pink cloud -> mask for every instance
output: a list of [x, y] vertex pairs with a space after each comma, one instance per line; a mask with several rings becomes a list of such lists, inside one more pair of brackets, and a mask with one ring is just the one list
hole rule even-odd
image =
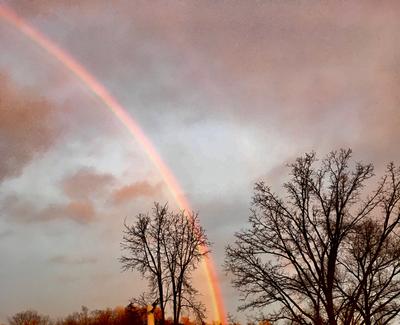
[[30, 89], [22, 89], [17, 86], [8, 78], [0, 73], [0, 158], [0, 182], [6, 178], [20, 175], [24, 167], [35, 157], [47, 151], [56, 140], [59, 134], [56, 124], [55, 117], [55, 111], [51, 103]]
[[98, 173], [95, 169], [87, 167], [80, 169], [71, 175], [64, 178], [61, 183], [62, 188], [64, 192], [69, 198], [74, 199], [78, 199], [87, 198], [105, 191], [115, 182], [115, 178], [112, 174], [106, 173]]
[[77, 223], [83, 224], [87, 224], [94, 221], [96, 218], [96, 210], [92, 202], [88, 200], [74, 200], [67, 203], [55, 203], [43, 208], [39, 208], [29, 201], [19, 198], [13, 194], [3, 199], [1, 207], [2, 214], [6, 216], [10, 220], [21, 223], [26, 223], [45, 222], [57, 220], [71, 220]]
[[47, 221], [61, 219], [69, 219], [82, 224], [87, 224], [95, 220], [96, 214], [95, 208], [91, 202], [87, 200], [82, 201], [72, 201], [66, 204], [53, 204], [44, 209], [39, 212], [36, 217], [38, 221]]
[[161, 182], [155, 185], [151, 185], [148, 181], [142, 181], [140, 182], [132, 183], [132, 184], [124, 186], [114, 191], [112, 195], [113, 201], [116, 204], [126, 203], [128, 201], [133, 200], [139, 197], [152, 197], [161, 193], [162, 186]]

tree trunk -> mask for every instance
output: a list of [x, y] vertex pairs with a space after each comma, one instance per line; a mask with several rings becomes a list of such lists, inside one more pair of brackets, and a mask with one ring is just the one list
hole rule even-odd
[[159, 301], [161, 312], [161, 316], [160, 325], [164, 325], [165, 323], [165, 309], [164, 305], [163, 288], [162, 281], [160, 277], [158, 277], [158, 281], [159, 295]]
[[335, 273], [338, 245], [335, 243], [332, 248], [328, 258], [327, 281], [327, 290], [326, 294], [327, 304], [327, 308], [328, 324], [331, 325], [337, 325], [333, 297], [333, 293]]

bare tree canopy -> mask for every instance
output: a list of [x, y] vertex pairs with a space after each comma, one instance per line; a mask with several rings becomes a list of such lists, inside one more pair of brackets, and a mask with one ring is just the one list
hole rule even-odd
[[307, 154], [290, 165], [290, 180], [284, 184], [285, 196], [281, 198], [262, 182], [256, 183], [249, 222], [250, 227], [235, 234], [236, 241], [226, 248], [226, 268], [233, 276], [233, 283], [242, 295], [242, 309], [253, 308], [263, 310], [268, 318], [276, 323], [345, 325], [358, 324], [388, 324], [395, 321], [400, 310], [400, 169], [389, 163], [385, 174], [378, 182], [376, 188], [366, 193], [365, 187], [368, 180], [374, 176], [372, 164], [356, 163], [351, 167], [351, 150], [342, 150], [330, 153], [323, 161], [318, 161], [314, 153]]
[[165, 320], [165, 310], [169, 306], [173, 313], [174, 324], [178, 324], [182, 310], [190, 310], [196, 314], [199, 319], [204, 319], [204, 305], [196, 299], [198, 292], [192, 285], [191, 274], [196, 269], [200, 262], [209, 252], [208, 248], [210, 244], [204, 230], [199, 223], [198, 214], [194, 213], [187, 214], [183, 211], [177, 212], [169, 212], [167, 205], [155, 204], [151, 217], [147, 214], [139, 214], [135, 223], [129, 226], [125, 221], [125, 227], [123, 239], [121, 246], [125, 254], [120, 259], [123, 270], [137, 270], [148, 279], [150, 291], [145, 295], [139, 300], [157, 300], [162, 312], [162, 324]]
[[38, 311], [32, 310], [28, 310], [21, 312], [17, 313], [8, 319], [8, 321], [9, 325], [51, 325], [51, 323], [50, 318], [46, 315], [42, 315], [37, 312]]

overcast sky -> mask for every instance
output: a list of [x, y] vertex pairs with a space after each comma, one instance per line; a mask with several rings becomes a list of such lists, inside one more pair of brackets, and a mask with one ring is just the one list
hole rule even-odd
[[[222, 268], [225, 246], [232, 240], [234, 232], [246, 226], [254, 182], [262, 178], [278, 190], [287, 172], [285, 164], [304, 152], [315, 150], [321, 158], [333, 149], [352, 147], [356, 159], [374, 163], [378, 174], [388, 161], [400, 162], [400, 1], [131, 1], [102, 1], [16, 0], [3, 1], [36, 28], [67, 51], [88, 69], [120, 102], [141, 126], [175, 175], [209, 235], [228, 311], [235, 315], [238, 298]], [[171, 207], [175, 206], [162, 179], [140, 146], [124, 127], [88, 89], [58, 61], [5, 21], [0, 22], [0, 322], [17, 311], [32, 308], [53, 316], [65, 315], [85, 305], [92, 309], [124, 305], [147, 287], [136, 273], [121, 273], [118, 261], [124, 217], [132, 221], [139, 212], [150, 211], [153, 201], [169, 202]], [[198, 272], [195, 277], [199, 287], [204, 283], [204, 273]]]

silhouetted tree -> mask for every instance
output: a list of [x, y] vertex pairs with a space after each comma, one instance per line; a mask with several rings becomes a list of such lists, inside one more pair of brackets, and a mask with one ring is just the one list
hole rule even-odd
[[284, 186], [287, 194], [283, 199], [262, 182], [256, 183], [250, 218], [250, 228], [235, 234], [236, 242], [226, 248], [226, 269], [233, 274], [233, 283], [243, 295], [242, 309], [270, 306], [267, 313], [272, 322], [288, 321], [292, 324], [326, 324], [330, 325], [371, 324], [387, 324], [400, 313], [400, 241], [400, 170], [390, 163], [385, 175], [378, 183], [377, 188], [364, 196], [362, 191], [367, 182], [373, 175], [373, 165], [358, 163], [350, 167], [351, 150], [341, 150], [330, 154], [319, 163], [314, 153], [304, 155], [289, 166], [291, 178]]
[[123, 251], [127, 253], [120, 258], [123, 270], [137, 270], [150, 281], [150, 297], [157, 298], [160, 305], [162, 324], [165, 320], [165, 309], [169, 303], [173, 312], [173, 324], [178, 324], [182, 310], [187, 309], [194, 311], [199, 318], [204, 318], [204, 306], [195, 299], [198, 294], [191, 281], [191, 274], [197, 267], [202, 258], [209, 253], [208, 248], [209, 244], [204, 229], [199, 225], [198, 215], [194, 213], [188, 214], [183, 211], [177, 212], [169, 212], [167, 205], [162, 206], [156, 202], [151, 217], [147, 214], [139, 214], [136, 222], [132, 225], [125, 224], [123, 240], [121, 244]]
[[161, 311], [161, 324], [165, 323], [165, 310], [167, 302], [169, 298], [169, 292], [165, 291], [169, 289], [166, 283], [166, 267], [163, 258], [162, 239], [163, 233], [169, 226], [167, 215], [168, 213], [167, 206], [162, 206], [156, 203], [153, 212], [152, 218], [147, 214], [139, 214], [136, 223], [132, 225], [128, 225], [125, 220], [124, 227], [125, 227], [123, 239], [121, 246], [123, 250], [128, 252], [129, 255], [120, 258], [123, 270], [137, 270], [145, 277], [149, 280], [150, 291], [150, 295], [153, 299], [157, 298]]
[[[361, 319], [360, 323], [368, 325], [377, 324], [388, 324], [399, 314], [400, 308], [400, 240], [396, 229], [390, 229], [393, 227], [398, 229], [398, 225], [386, 219], [391, 219], [385, 216], [384, 220], [368, 219], [358, 225], [350, 238], [346, 262], [343, 266], [348, 272], [348, 280], [351, 289], [350, 292], [343, 292], [355, 305], [349, 304], [351, 308], [347, 310], [350, 318], [353, 312], [359, 312], [355, 317]], [[381, 208], [392, 209], [385, 202]], [[397, 210], [396, 214], [400, 214]]]

